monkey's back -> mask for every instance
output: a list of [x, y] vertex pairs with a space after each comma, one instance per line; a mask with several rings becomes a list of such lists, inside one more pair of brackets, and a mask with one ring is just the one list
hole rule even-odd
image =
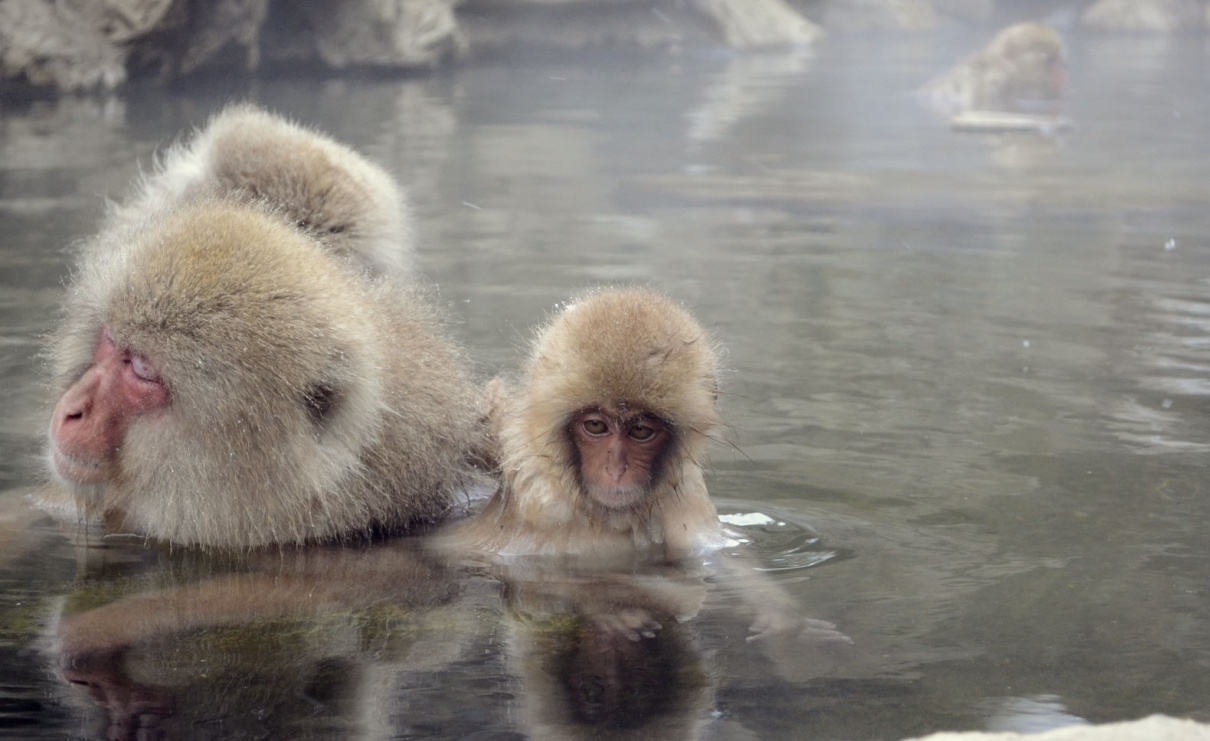
[[389, 527], [403, 526], [417, 520], [432, 520], [446, 513], [467, 487], [476, 485], [482, 475], [474, 462], [484, 447], [484, 424], [481, 418], [480, 389], [473, 379], [465, 349], [453, 341], [429, 289], [382, 278], [373, 289], [382, 308], [382, 331], [387, 340], [386, 394], [390, 411], [381, 444], [367, 451], [366, 462], [371, 469], [380, 472], [382, 481], [391, 482], [395, 498], [402, 492], [407, 506], [394, 505], [394, 513], [382, 523]]

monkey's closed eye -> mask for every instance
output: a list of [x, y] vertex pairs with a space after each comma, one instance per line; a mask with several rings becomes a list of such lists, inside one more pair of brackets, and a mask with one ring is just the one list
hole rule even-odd
[[328, 383], [319, 382], [309, 387], [304, 395], [304, 404], [314, 423], [321, 424], [329, 417], [338, 402], [339, 396], [338, 390]]
[[143, 381], [151, 383], [161, 383], [161, 378], [155, 366], [147, 357], [137, 354], [131, 354], [129, 358], [130, 367], [136, 377]]

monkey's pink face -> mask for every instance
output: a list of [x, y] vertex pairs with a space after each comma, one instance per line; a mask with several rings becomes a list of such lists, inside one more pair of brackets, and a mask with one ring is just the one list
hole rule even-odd
[[570, 433], [579, 453], [581, 481], [587, 494], [606, 508], [619, 509], [635, 505], [649, 495], [661, 460], [671, 437], [666, 424], [650, 415], [618, 416], [601, 411], [588, 411], [576, 415], [571, 422]]
[[60, 398], [53, 413], [50, 429], [50, 453], [55, 471], [66, 483], [85, 486], [105, 483], [112, 474], [112, 468], [120, 455], [128, 424], [137, 417], [169, 405], [169, 395], [155, 366], [147, 357], [116, 346], [106, 327], [101, 327], [91, 365]]
[[1063, 60], [1059, 57], [1055, 57], [1049, 60], [1047, 68], [1049, 75], [1049, 92], [1055, 97], [1059, 96], [1065, 91], [1067, 80], [1065, 66]]

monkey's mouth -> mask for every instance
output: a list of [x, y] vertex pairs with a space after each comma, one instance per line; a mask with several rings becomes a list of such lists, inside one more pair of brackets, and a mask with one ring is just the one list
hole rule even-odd
[[50, 456], [54, 473], [67, 484], [83, 486], [102, 483], [104, 479], [105, 469], [102, 463], [78, 458], [70, 455], [61, 450], [58, 446], [52, 443], [51, 447]]
[[589, 495], [599, 504], [609, 509], [624, 509], [633, 507], [645, 497], [647, 489], [643, 485], [636, 484], [620, 487], [612, 487], [590, 486], [586, 487]]

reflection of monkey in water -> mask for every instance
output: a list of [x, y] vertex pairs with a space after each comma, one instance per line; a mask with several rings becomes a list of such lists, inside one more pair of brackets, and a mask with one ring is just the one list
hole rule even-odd
[[[365, 737], [366, 718], [382, 710], [400, 673], [440, 669], [461, 655], [472, 639], [472, 612], [457, 604], [461, 588], [449, 570], [416, 553], [410, 538], [364, 548], [321, 547], [217, 558], [215, 553], [164, 553], [155, 580], [180, 579], [178, 585], [141, 592], [141, 579], [119, 579], [110, 574], [86, 581], [67, 597], [45, 643], [51, 665], [69, 685], [64, 694], [85, 725], [106, 724], [110, 738], [151, 738], [154, 730], [172, 737], [193, 737], [200, 725], [222, 730], [224, 737], [326, 738]], [[206, 576], [200, 582], [188, 578], [196, 569]], [[114, 600], [114, 591], [131, 591]]]
[[524, 732], [534, 739], [691, 739], [710, 720], [714, 683], [690, 626], [682, 621], [697, 612], [707, 592], [701, 577], [677, 569], [649, 570], [643, 575], [575, 574], [554, 569], [522, 579], [515, 572], [505, 580], [511, 615], [507, 653], [511, 669], [523, 682], [520, 713]]
[[690, 725], [705, 718], [683, 717], [703, 709], [699, 705], [710, 686], [699, 656], [682, 627], [674, 623], [651, 635], [630, 640], [587, 619], [572, 627], [565, 643], [552, 647], [547, 666], [553, 678], [560, 681], [566, 694], [566, 708], [575, 723], [594, 729], [598, 737], [604, 732], [622, 733], [633, 732], [642, 737], [671, 737], [656, 730], [672, 725]]
[[[568, 565], [560, 559], [532, 557], [500, 560], [491, 570], [504, 583], [510, 618], [507, 643], [509, 668], [522, 682], [519, 713], [525, 734], [537, 739], [697, 739], [712, 718], [714, 690], [719, 680], [712, 666], [719, 651], [736, 655], [745, 663], [757, 662], [785, 681], [803, 681], [832, 672], [846, 657], [849, 640], [828, 623], [803, 617], [801, 607], [761, 575], [728, 565], [721, 572], [690, 559], [677, 564], [632, 564], [623, 572]], [[705, 631], [733, 637], [724, 643], [710, 642], [705, 652], [699, 644], [703, 621], [712, 626]], [[745, 622], [758, 631], [755, 644], [738, 639]]]
[[[585, 724], [623, 729], [634, 728], [663, 709], [668, 703], [668, 695], [675, 686], [673, 673], [661, 650], [666, 644], [655, 644], [654, 639], [618, 640], [616, 636], [589, 623], [582, 625], [578, 635], [574, 636], [569, 654], [552, 656], [553, 674], [561, 677], [569, 698], [569, 704], [576, 719]], [[644, 640], [653, 645], [641, 645]]]
[[176, 713], [175, 701], [170, 694], [142, 686], [128, 676], [122, 666], [124, 659], [123, 653], [116, 652], [80, 658], [61, 670], [62, 678], [71, 685], [81, 688], [92, 702], [104, 713], [106, 726], [105, 738], [111, 741], [123, 741], [127, 739], [156, 738], [165, 732], [165, 720]]

